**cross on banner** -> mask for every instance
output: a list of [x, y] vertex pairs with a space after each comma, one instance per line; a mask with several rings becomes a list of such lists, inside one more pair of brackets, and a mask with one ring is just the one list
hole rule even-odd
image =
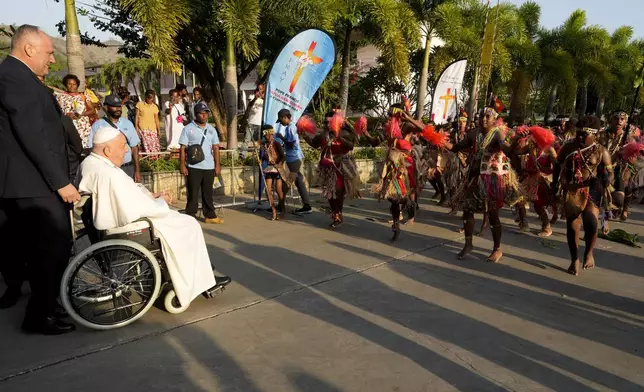
[[444, 107], [443, 116], [441, 118], [446, 119], [450, 101], [456, 99], [456, 95], [451, 95], [451, 88], [448, 88], [446, 93], [447, 94], [439, 97], [439, 98], [445, 102]]
[[318, 42], [312, 41], [307, 52], [303, 52], [298, 50], [294, 51], [293, 55], [298, 58], [298, 67], [296, 71], [293, 79], [289, 88], [289, 92], [292, 93], [305, 67], [314, 64], [319, 64], [323, 62], [323, 59], [312, 55]]

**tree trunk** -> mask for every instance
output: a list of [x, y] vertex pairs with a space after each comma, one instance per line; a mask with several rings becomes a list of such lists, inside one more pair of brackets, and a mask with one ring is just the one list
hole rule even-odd
[[598, 99], [596, 108], [595, 115], [601, 119], [603, 112], [605, 101], [605, 97], [601, 96]]
[[545, 115], [546, 124], [548, 124], [552, 122], [556, 117], [555, 113], [554, 112], [554, 108], [557, 97], [558, 89], [558, 85], [554, 85], [551, 89]]
[[237, 122], [238, 92], [237, 75], [234, 40], [232, 34], [227, 34], [226, 41], [226, 68], [224, 92], [226, 111], [227, 137], [227, 149], [233, 149], [237, 148]]
[[340, 93], [339, 91], [341, 109], [346, 115], [347, 113], [350, 73], [350, 65], [351, 61], [350, 57], [351, 39], [352, 26], [349, 22], [346, 27], [344, 44], [342, 58], [342, 67], [340, 79]]
[[515, 120], [520, 117], [525, 120], [526, 114], [526, 102], [530, 87], [530, 79], [523, 70], [518, 69], [514, 71], [512, 79], [512, 98], [510, 107], [509, 122], [510, 127], [515, 125]]
[[431, 50], [431, 29], [428, 29], [428, 33], [426, 38], [424, 51], [423, 64], [421, 69], [420, 80], [418, 88], [417, 104], [416, 113], [416, 119], [420, 121], [424, 113], [425, 104], [425, 100], [427, 93], [428, 67], [429, 69], [429, 58]]
[[588, 92], [587, 83], [584, 82], [581, 87], [580, 90], [580, 99], [578, 111], [578, 118], [580, 119], [586, 115], [587, 105]]
[[78, 77], [80, 81], [79, 91], [85, 91], [85, 74], [83, 54], [80, 36], [80, 32], [75, 5], [75, 0], [65, 0], [65, 12], [66, 34], [66, 54], [68, 62], [68, 72]]

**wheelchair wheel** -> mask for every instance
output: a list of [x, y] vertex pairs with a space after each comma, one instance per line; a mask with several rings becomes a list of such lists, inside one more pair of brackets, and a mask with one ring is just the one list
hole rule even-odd
[[60, 295], [63, 306], [75, 322], [92, 329], [105, 330], [126, 326], [143, 316], [153, 305], [159, 294], [161, 283], [161, 272], [156, 258], [142, 245], [126, 240], [107, 240], [95, 244], [79, 253], [69, 264], [63, 276], [61, 283]]
[[172, 314], [178, 314], [183, 312], [189, 307], [189, 303], [184, 305], [181, 304], [174, 290], [169, 290], [166, 294], [164, 298], [164, 306], [167, 311]]

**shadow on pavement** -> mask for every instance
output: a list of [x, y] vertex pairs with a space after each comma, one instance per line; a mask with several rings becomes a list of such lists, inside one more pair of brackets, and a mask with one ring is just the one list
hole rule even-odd
[[[397, 291], [377, 280], [361, 273], [351, 274], [352, 271], [338, 265], [295, 253], [283, 248], [253, 244], [219, 232], [218, 237], [237, 245], [235, 251], [265, 267], [261, 272], [268, 281], [297, 280], [290, 268], [285, 268], [281, 258], [298, 259], [302, 267], [327, 270], [329, 275], [350, 275], [342, 279], [342, 288], [336, 288], [334, 284], [318, 284], [315, 289], [346, 303], [398, 323], [417, 332], [451, 343], [555, 390], [587, 390], [591, 389], [578, 381], [542, 364], [555, 364], [563, 370], [620, 390], [635, 389], [641, 387], [627, 380], [494, 327], [454, 311]], [[459, 389], [475, 387], [476, 391], [501, 388], [489, 380], [416, 343], [382, 328], [362, 318], [337, 307], [308, 287], [299, 289], [317, 297], [314, 306], [309, 303], [302, 305], [297, 296], [283, 295], [274, 300], [294, 310], [307, 314], [354, 333], [374, 343], [404, 355], [437, 376]], [[256, 292], [257, 288], [244, 277], [259, 273], [250, 263], [246, 263], [247, 271], [238, 270], [237, 282]], [[356, 252], [365, 255], [365, 249], [356, 248]], [[272, 255], [258, 259], [253, 259], [257, 255]]]

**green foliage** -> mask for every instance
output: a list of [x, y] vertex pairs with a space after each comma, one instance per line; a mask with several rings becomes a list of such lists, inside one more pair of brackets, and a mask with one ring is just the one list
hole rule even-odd
[[138, 95], [143, 95], [144, 91], [153, 86], [153, 81], [156, 80], [157, 69], [153, 61], [147, 58], [119, 58], [116, 62], [103, 66], [94, 83], [108, 89], [113, 89], [121, 85], [123, 80], [134, 83], [136, 76], [141, 76], [139, 90], [134, 93]]
[[302, 149], [304, 156], [304, 162], [307, 163], [318, 163], [320, 159], [320, 154], [319, 150], [310, 148], [304, 148]]
[[164, 157], [155, 160], [147, 159], [142, 159], [140, 162], [140, 168], [141, 172], [162, 172], [175, 171], [179, 170], [180, 164], [178, 159], [174, 158]]
[[380, 160], [385, 159], [386, 149], [382, 147], [365, 147], [363, 148], [358, 148], [353, 151], [353, 157], [356, 159], [361, 159]]
[[405, 86], [401, 81], [388, 77], [388, 72], [384, 66], [380, 65], [369, 70], [366, 75], [359, 77], [355, 83], [349, 87], [349, 107], [360, 112], [364, 112], [375, 111], [379, 116], [384, 116], [389, 107], [394, 103], [399, 102], [401, 94], [405, 94]]

